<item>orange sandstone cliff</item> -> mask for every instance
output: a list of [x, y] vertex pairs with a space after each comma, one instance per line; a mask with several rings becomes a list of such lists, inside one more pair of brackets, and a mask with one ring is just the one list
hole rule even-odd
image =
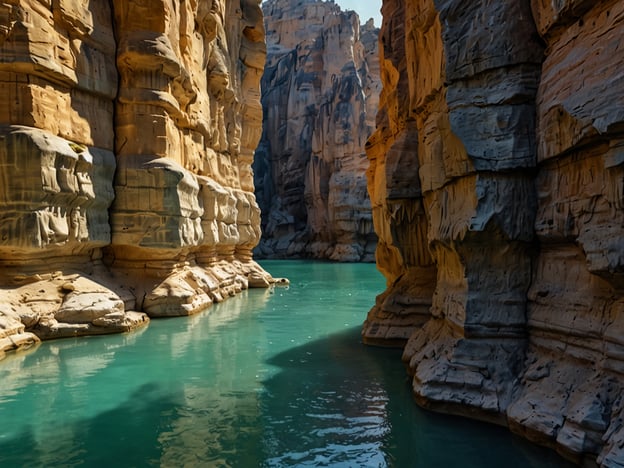
[[624, 232], [624, 3], [615, 1], [384, 0], [380, 50], [382, 89], [376, 130], [366, 146], [371, 165], [368, 173], [375, 228], [379, 236], [377, 262], [389, 285], [368, 315], [362, 338], [371, 344], [402, 345], [417, 401], [425, 407], [496, 421], [533, 440], [553, 447], [572, 460], [612, 467], [624, 464], [624, 282], [624, 246], [621, 239]]
[[192, 314], [249, 286], [267, 285], [272, 280], [250, 257], [260, 237], [260, 212], [253, 193], [251, 162], [261, 131], [260, 81], [266, 53], [260, 0], [156, 0], [150, 1], [6, 0], [0, 3], [0, 288], [0, 352], [48, 338], [129, 330], [146, 322], [149, 316]]

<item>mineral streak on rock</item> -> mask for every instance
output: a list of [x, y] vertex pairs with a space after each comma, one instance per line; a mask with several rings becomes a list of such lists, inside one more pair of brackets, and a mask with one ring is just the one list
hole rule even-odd
[[624, 254], [623, 235], [624, 90], [624, 4], [616, 1], [530, 1], [384, 0], [380, 48], [382, 89], [376, 130], [366, 145], [371, 165], [368, 173], [375, 228], [379, 236], [376, 260], [389, 285], [363, 325], [364, 342], [386, 345], [406, 344], [403, 357], [413, 378], [414, 394], [423, 406], [508, 424], [513, 431], [555, 448], [573, 461], [621, 467], [624, 459], [624, 379], [623, 276]]
[[268, 286], [274, 280], [253, 262], [251, 253], [260, 236], [260, 212], [255, 200], [251, 164], [261, 133], [260, 83], [266, 52], [260, 0], [175, 0], [86, 2], [79, 0], [4, 0], [0, 5], [0, 280], [4, 292], [0, 301], [0, 350], [26, 346], [42, 338], [125, 331], [147, 323], [149, 316], [192, 314], [249, 286]]
[[345, 261], [372, 261], [376, 240], [373, 227], [365, 174], [367, 165], [364, 147], [367, 137], [372, 132], [380, 84], [377, 54], [377, 30], [371, 20], [360, 27], [358, 14], [351, 11], [343, 12], [337, 4], [315, 0], [268, 0], [263, 5], [267, 35], [268, 57], [262, 84], [264, 116], [263, 135], [255, 156], [254, 166], [258, 201], [262, 209], [263, 238], [256, 252], [259, 256], [276, 257], [304, 256]]

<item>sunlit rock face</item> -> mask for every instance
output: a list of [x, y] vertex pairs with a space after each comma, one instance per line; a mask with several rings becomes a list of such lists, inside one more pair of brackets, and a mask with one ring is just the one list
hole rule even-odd
[[264, 29], [259, 0], [214, 1], [176, 0], [89, 2], [79, 1], [10, 0], [0, 4], [0, 280], [5, 291], [0, 302], [0, 330], [31, 331], [44, 338], [128, 330], [147, 322], [146, 312], [151, 316], [191, 314], [250, 285], [267, 285], [272, 279], [252, 261], [251, 253], [260, 236], [260, 212], [254, 196], [250, 162], [261, 133], [260, 81], [265, 59]]
[[622, 302], [623, 221], [622, 158], [624, 119], [622, 108], [624, 56], [620, 52], [624, 35], [624, 6], [615, 1], [509, 2], [434, 0], [384, 1], [380, 57], [383, 84], [376, 128], [366, 147], [371, 166], [368, 174], [375, 228], [379, 236], [377, 261], [389, 284], [369, 314], [362, 333], [366, 342], [385, 345], [406, 344], [404, 354], [417, 400], [425, 406], [503, 423], [534, 441], [550, 445], [577, 462], [588, 460], [615, 467], [624, 459], [624, 429], [622, 425], [624, 354]]
[[376, 238], [373, 227], [365, 174], [368, 163], [363, 146], [373, 129], [380, 85], [377, 46], [378, 29], [370, 21], [360, 27], [358, 15], [351, 11], [343, 12], [337, 4], [315, 0], [269, 0], [263, 4], [267, 34], [267, 62], [262, 83], [262, 100], [264, 112], [263, 135], [255, 156], [254, 169], [258, 201], [261, 207], [263, 237], [256, 251], [259, 256], [275, 258], [301, 256], [347, 261], [373, 261]]
[[258, 1], [169, 2], [113, 2], [118, 46], [116, 60], [120, 79], [116, 107], [116, 151], [118, 167], [114, 185], [116, 195], [111, 212], [112, 242], [107, 259], [114, 269], [133, 277], [141, 276], [143, 271], [164, 281], [154, 290], [146, 289], [140, 306], [151, 315], [173, 315], [196, 312], [212, 302], [247, 287], [247, 275], [258, 267], [251, 261], [251, 251], [259, 239], [259, 210], [253, 195], [253, 182], [250, 167], [261, 130], [261, 108], [259, 100], [259, 87], [265, 55], [263, 19]]

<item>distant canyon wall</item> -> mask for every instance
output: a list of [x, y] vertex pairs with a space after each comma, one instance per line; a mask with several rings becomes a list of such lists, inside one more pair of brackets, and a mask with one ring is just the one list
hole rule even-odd
[[624, 52], [624, 3], [616, 1], [588, 1], [384, 0], [380, 48], [383, 86], [376, 130], [368, 142], [369, 180], [375, 228], [379, 236], [377, 261], [389, 284], [370, 313], [362, 331], [366, 343], [405, 346], [403, 357], [412, 375], [414, 395], [423, 406], [499, 422], [530, 439], [553, 447], [572, 460], [614, 467], [624, 464], [624, 281]]
[[260, 212], [255, 200], [251, 164], [261, 133], [260, 81], [266, 56], [261, 0], [158, 0], [150, 1], [6, 0], [0, 4], [0, 281], [3, 291], [0, 301], [0, 352], [46, 338], [129, 330], [146, 322], [148, 316], [189, 315], [250, 285], [267, 285], [271, 277], [252, 261], [252, 250], [260, 238]]
[[267, 63], [262, 82], [262, 101], [264, 116], [262, 139], [256, 152], [254, 167], [257, 200], [262, 210], [262, 239], [256, 251], [257, 256], [279, 258], [300, 256], [345, 261], [373, 261], [376, 242], [365, 175], [368, 164], [364, 148], [366, 140], [373, 130], [379, 92], [381, 87], [377, 49], [378, 30], [371, 21], [361, 26], [358, 15], [351, 11], [343, 12], [337, 4], [315, 0], [268, 0], [263, 5], [267, 35]]

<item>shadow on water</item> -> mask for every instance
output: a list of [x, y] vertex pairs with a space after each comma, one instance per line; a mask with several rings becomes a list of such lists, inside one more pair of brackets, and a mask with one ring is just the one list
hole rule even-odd
[[505, 429], [467, 420], [424, 412], [415, 406], [399, 351], [366, 347], [360, 343], [360, 321], [382, 279], [369, 265], [348, 267], [304, 262], [272, 264], [292, 280], [290, 290], [251, 291], [214, 306], [209, 312], [187, 319], [155, 321], [143, 333], [44, 343], [36, 353], [17, 355], [4, 361], [0, 369], [0, 467], [46, 466], [133, 467], [151, 466], [250, 467], [324, 466], [341, 467], [552, 467], [568, 466], [554, 454], [514, 437]]
[[356, 327], [281, 353], [270, 359], [269, 363], [280, 368], [280, 372], [264, 382], [266, 392], [261, 405], [265, 424], [264, 447], [266, 454], [265, 466], [338, 466], [445, 467], [572, 467], [552, 451], [533, 445], [511, 434], [504, 428], [453, 416], [430, 413], [417, 407], [412, 398], [409, 380], [401, 363], [399, 350], [372, 348], [362, 345], [359, 338], [360, 328]]
[[155, 385], [144, 385], [126, 401], [115, 408], [101, 413], [94, 417], [67, 424], [60, 421], [56, 433], [39, 440], [34, 426], [38, 423], [34, 421], [22, 433], [7, 440], [0, 440], [0, 464], [4, 467], [44, 466], [46, 467], [59, 466], [69, 467], [74, 466], [139, 466], [158, 465], [159, 461], [154, 455], [160, 453], [159, 437], [171, 413], [175, 411], [177, 404], [170, 396], [165, 394]]
[[175, 467], [179, 466], [224, 467], [248, 467], [259, 466], [259, 457], [262, 453], [260, 431], [253, 430], [258, 424], [256, 404], [249, 406], [249, 395], [238, 395], [242, 403], [234, 414], [215, 413], [208, 406], [202, 409], [190, 408], [183, 404], [179, 395], [166, 394], [158, 386], [146, 385], [140, 389], [125, 402], [114, 409], [103, 412], [93, 417], [68, 424], [59, 424], [57, 433], [39, 439], [35, 428], [36, 422], [19, 434], [6, 440], [0, 440], [0, 466], [4, 468], [15, 467]]
[[569, 467], [552, 452], [532, 445], [511, 435], [505, 429], [465, 419], [428, 413], [417, 408], [411, 397], [409, 385], [397, 351], [363, 346], [359, 340], [359, 326], [286, 350], [267, 359], [275, 371], [254, 390], [242, 391], [234, 387], [224, 390], [225, 381], [219, 380], [220, 391], [205, 385], [195, 385], [190, 382], [162, 382], [147, 380], [128, 394], [121, 403], [88, 417], [63, 422], [63, 414], [58, 414], [59, 424], [53, 433], [41, 431], [35, 418], [18, 433], [0, 437], [0, 467], [42, 466], [137, 467], [147, 466], [268, 467], [304, 466], [359, 467], [513, 467]]

